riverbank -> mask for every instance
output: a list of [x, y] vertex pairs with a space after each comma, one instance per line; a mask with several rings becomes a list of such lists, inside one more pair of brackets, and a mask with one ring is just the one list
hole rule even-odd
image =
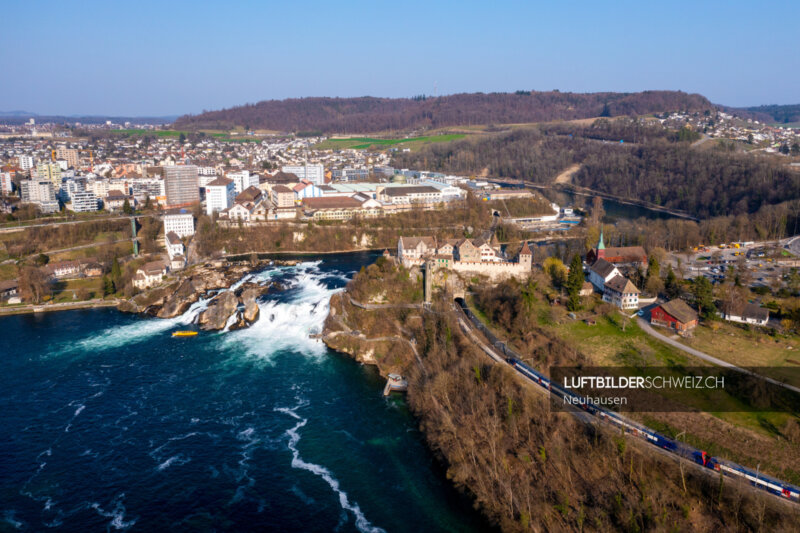
[[35, 304], [8, 305], [0, 307], [0, 316], [8, 316], [12, 315], [64, 311], [82, 309], [113, 307], [117, 307], [122, 300], [118, 299], [100, 300], [95, 298], [95, 300], [71, 302]]
[[366, 253], [381, 252], [387, 248], [380, 247], [378, 248], [363, 248], [343, 250], [323, 251], [255, 251], [232, 254], [228, 254], [221, 256], [225, 259], [231, 261], [248, 261], [254, 253], [260, 260], [264, 259], [268, 259], [272, 257], [312, 257], [317, 256], [340, 255]]
[[[505, 365], [496, 364], [460, 329], [451, 298], [439, 291], [430, 306], [419, 306], [413, 298], [422, 279], [389, 261], [381, 258], [358, 274], [343, 292], [333, 296], [322, 337], [328, 346], [363, 363], [376, 366], [380, 374], [399, 373], [408, 379], [407, 403], [419, 424], [428, 446], [444, 465], [448, 479], [463, 493], [469, 495], [486, 518], [504, 531], [557, 530], [728, 530], [734, 522], [742, 529], [770, 528], [783, 531], [798, 518], [794, 512], [765, 501], [737, 482], [720, 485], [716, 477], [690, 469], [679, 469], [672, 458], [642, 450], [631, 437], [580, 421], [568, 413], [550, 413], [548, 398], [534, 391]], [[527, 328], [525, 339], [525, 355], [540, 364], [570, 361], [576, 351], [538, 328]], [[750, 511], [761, 508], [760, 515]]]

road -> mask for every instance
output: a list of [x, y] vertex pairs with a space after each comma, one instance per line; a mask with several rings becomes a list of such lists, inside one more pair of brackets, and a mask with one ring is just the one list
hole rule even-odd
[[705, 134], [700, 134], [703, 136], [698, 140], [696, 141], [691, 144], [692, 147], [698, 147], [706, 143], [707, 142], [712, 139], [712, 138]]
[[46, 312], [70, 310], [85, 308], [108, 307], [112, 307], [116, 306], [120, 303], [119, 299], [106, 300], [94, 299], [94, 300], [59, 303], [51, 304], [41, 304], [37, 305], [31, 304], [19, 306], [0, 307], [0, 315], [5, 315], [36, 312]]
[[676, 340], [666, 336], [658, 332], [646, 321], [642, 317], [637, 318], [638, 324], [646, 333], [659, 340], [692, 355], [715, 365], [733, 369], [746, 374], [757, 376], [772, 384], [780, 386], [798, 393], [800, 393], [800, 388], [757, 374], [755, 374], [745, 369], [692, 348], [685, 345]]
[[143, 218], [159, 218], [163, 217], [163, 214], [140, 214], [136, 215], [124, 215], [92, 218], [88, 219], [72, 220], [68, 221], [33, 224], [10, 225], [0, 228], [0, 233], [10, 233], [22, 231], [29, 228], [38, 227], [51, 227], [65, 225], [70, 225], [101, 221], [118, 220], [130, 219], [133, 216], [138, 219]]
[[501, 221], [502, 217], [497, 215], [493, 215], [493, 221], [491, 227], [487, 230], [482, 233], [482, 239], [486, 241], [490, 241], [495, 232], [497, 227]]

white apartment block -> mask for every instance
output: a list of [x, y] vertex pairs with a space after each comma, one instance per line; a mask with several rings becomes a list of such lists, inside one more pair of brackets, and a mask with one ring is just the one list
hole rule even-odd
[[250, 175], [250, 171], [244, 170], [237, 172], [230, 172], [227, 174], [227, 178], [233, 180], [234, 184], [235, 192], [237, 195], [249, 187], [252, 186], [259, 187], [259, 180], [257, 175]]
[[203, 166], [205, 167], [197, 167], [198, 171], [198, 176], [209, 176], [216, 177], [217, 175], [216, 169], [213, 167]]
[[80, 191], [71, 195], [71, 200], [72, 210], [76, 212], [90, 212], [99, 210], [99, 204], [98, 199], [92, 192], [84, 191]]
[[324, 166], [321, 164], [306, 164], [302, 165], [295, 165], [283, 166], [281, 170], [285, 173], [291, 173], [297, 175], [299, 180], [306, 180], [317, 185], [321, 185], [325, 183]]
[[23, 171], [27, 171], [31, 170], [34, 166], [34, 158], [31, 156], [25, 155], [21, 155], [17, 157], [19, 166]]
[[223, 177], [219, 177], [206, 186], [206, 211], [209, 216], [215, 211], [219, 212], [230, 208], [233, 204], [236, 195], [234, 181]]
[[164, 216], [164, 227], [165, 235], [173, 232], [180, 237], [192, 236], [195, 232], [193, 215], [189, 213], [181, 213], [179, 214], [169, 214]]
[[30, 203], [37, 204], [42, 212], [49, 213], [58, 211], [59, 205], [56, 200], [53, 185], [49, 181], [27, 180], [21, 181], [20, 193], [22, 203]]
[[[86, 189], [92, 192], [96, 196], [100, 198], [105, 198], [108, 194], [111, 189], [108, 180], [102, 179], [95, 179], [87, 184]], [[121, 188], [117, 189], [124, 193]]]
[[22, 203], [54, 202], [56, 199], [52, 184], [48, 181], [30, 180], [24, 180], [19, 184], [21, 185], [20, 192]]

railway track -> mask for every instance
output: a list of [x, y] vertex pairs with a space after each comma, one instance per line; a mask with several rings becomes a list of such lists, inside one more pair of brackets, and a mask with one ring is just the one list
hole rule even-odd
[[[689, 461], [699, 467], [747, 483], [755, 489], [766, 492], [786, 502], [800, 505], [800, 487], [763, 474], [727, 460], [715, 457], [703, 451], [665, 436], [646, 426], [622, 416], [618, 413], [592, 405], [586, 402], [578, 402], [584, 409], [576, 409], [575, 414], [584, 422], [595, 420], [619, 429], [653, 446], [658, 450]], [[465, 319], [484, 334], [495, 349], [496, 353], [492, 353], [482, 346], [483, 350], [497, 363], [509, 365], [529, 382], [537, 386], [548, 394], [553, 395], [564, 400], [581, 398], [573, 393], [551, 383], [550, 379], [522, 362], [520, 356], [492, 333], [468, 308], [464, 300], [458, 297], [455, 305]], [[473, 334], [468, 334], [472, 341], [480, 343]], [[463, 328], [467, 325], [460, 316], [459, 320]]]

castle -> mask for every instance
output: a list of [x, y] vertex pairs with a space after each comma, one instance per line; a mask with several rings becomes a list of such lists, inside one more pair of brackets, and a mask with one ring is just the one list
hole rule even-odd
[[398, 260], [406, 267], [419, 266], [430, 260], [435, 267], [465, 273], [486, 275], [494, 281], [507, 277], [527, 276], [532, 270], [532, 253], [526, 241], [515, 262], [507, 261], [494, 237], [491, 242], [483, 239], [448, 239], [438, 243], [435, 237], [425, 236], [421, 237], [399, 237], [397, 253]]

